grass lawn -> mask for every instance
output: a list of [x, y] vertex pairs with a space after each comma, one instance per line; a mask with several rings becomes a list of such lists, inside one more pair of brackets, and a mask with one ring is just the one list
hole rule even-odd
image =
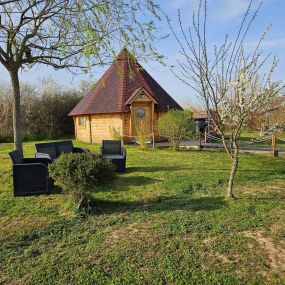
[[[260, 132], [258, 131], [253, 131], [247, 130], [249, 131], [245, 131], [241, 134], [240, 141], [245, 144], [246, 144], [253, 141], [252, 145], [259, 146], [271, 146], [272, 144], [272, 143], [271, 139], [264, 141], [255, 141], [260, 139]], [[276, 134], [277, 139], [276, 143], [278, 148], [279, 147], [285, 147], [285, 134], [284, 132], [280, 132]]]
[[[93, 214], [89, 216], [76, 216], [67, 209], [66, 198], [62, 193], [46, 196], [14, 198], [12, 194], [12, 177], [10, 160], [7, 153], [13, 148], [12, 144], [0, 144], [0, 284], [116, 284], [121, 285], [152, 284], [156, 285], [193, 284], [285, 284], [285, 157], [276, 158], [264, 155], [243, 153], [237, 177], [236, 190], [237, 200], [229, 203], [223, 199], [229, 171], [228, 159], [223, 152], [197, 151], [185, 151], [175, 152], [169, 149], [160, 149], [141, 151], [134, 147], [127, 147], [127, 173], [118, 175], [117, 179], [107, 186], [98, 188], [94, 194], [96, 201]], [[27, 157], [33, 155], [33, 143], [24, 143], [24, 152]], [[98, 146], [89, 144], [75, 143], [97, 152]]]

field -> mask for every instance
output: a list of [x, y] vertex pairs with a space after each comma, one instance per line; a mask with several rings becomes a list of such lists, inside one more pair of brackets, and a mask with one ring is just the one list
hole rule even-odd
[[[230, 167], [228, 159], [223, 152], [207, 151], [185, 151], [175, 152], [170, 149], [151, 149], [143, 151], [131, 146], [127, 148], [127, 173], [118, 175], [117, 179], [106, 186], [97, 187], [94, 192], [95, 201], [94, 210], [90, 216], [76, 215], [70, 211], [64, 195], [57, 191], [52, 195], [46, 196], [14, 198], [12, 194], [12, 181], [11, 166], [8, 152], [13, 149], [13, 144], [0, 144], [0, 284], [116, 284], [121, 285], [152, 284], [156, 285], [197, 284], [285, 284], [285, 157], [272, 157], [265, 154], [255, 154], [243, 153], [235, 187], [236, 200], [232, 202], [225, 201], [224, 196]], [[32, 142], [24, 144], [25, 157], [33, 156], [34, 147]], [[99, 146], [74, 142], [75, 145], [87, 147], [97, 153]]]

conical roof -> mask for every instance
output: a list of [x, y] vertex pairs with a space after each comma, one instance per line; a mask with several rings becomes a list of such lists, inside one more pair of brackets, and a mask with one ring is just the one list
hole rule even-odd
[[130, 112], [130, 107], [125, 105], [128, 100], [135, 91], [143, 88], [147, 91], [149, 95], [153, 97], [156, 102], [155, 110], [160, 112], [169, 110], [170, 109], [182, 109], [181, 107], [153, 78], [132, 56], [125, 48], [119, 54], [116, 59], [111, 65], [95, 86], [77, 105], [70, 113], [69, 116], [80, 115], [84, 115], [100, 113], [115, 113]]

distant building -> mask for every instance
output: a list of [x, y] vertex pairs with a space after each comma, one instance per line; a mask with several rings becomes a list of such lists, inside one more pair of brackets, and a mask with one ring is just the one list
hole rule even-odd
[[[209, 115], [207, 111], [197, 111], [193, 113], [193, 119], [195, 120], [196, 124], [196, 139], [198, 139], [200, 134], [203, 136], [204, 140], [209, 141], [210, 141], [210, 136], [213, 135], [214, 127], [213, 122], [212, 124], [212, 119], [215, 113], [211, 110], [209, 111]], [[205, 137], [206, 135], [206, 139]]]
[[137, 129], [136, 125], [139, 119], [143, 123], [149, 134], [154, 133], [156, 141], [159, 139], [158, 130], [158, 118], [169, 110], [174, 109], [182, 110], [182, 108], [128, 52], [126, 49], [123, 49], [109, 68], [96, 85], [79, 103], [69, 114], [74, 117], [75, 131], [76, 139], [88, 142], [100, 142], [104, 139], [112, 139], [112, 129], [118, 131], [121, 135], [125, 143], [131, 141], [137, 134]]

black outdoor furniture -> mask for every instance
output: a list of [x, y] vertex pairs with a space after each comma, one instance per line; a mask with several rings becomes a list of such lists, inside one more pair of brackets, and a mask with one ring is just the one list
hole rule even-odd
[[125, 172], [126, 168], [126, 150], [121, 145], [121, 141], [119, 140], [103, 140], [102, 143], [102, 147], [100, 148], [100, 152], [102, 156], [107, 158], [110, 159], [115, 166], [116, 168], [116, 172]]
[[49, 194], [53, 185], [53, 179], [48, 177], [48, 164], [52, 162], [49, 158], [24, 158], [18, 150], [16, 150], [9, 153], [11, 159], [13, 163], [13, 184], [14, 196], [23, 196], [32, 195]]
[[36, 151], [35, 156], [37, 158], [48, 158], [54, 162], [61, 154], [66, 153], [89, 153], [89, 150], [84, 148], [74, 147], [72, 141], [68, 140], [66, 141], [51, 142], [45, 143], [41, 143], [35, 144]]

